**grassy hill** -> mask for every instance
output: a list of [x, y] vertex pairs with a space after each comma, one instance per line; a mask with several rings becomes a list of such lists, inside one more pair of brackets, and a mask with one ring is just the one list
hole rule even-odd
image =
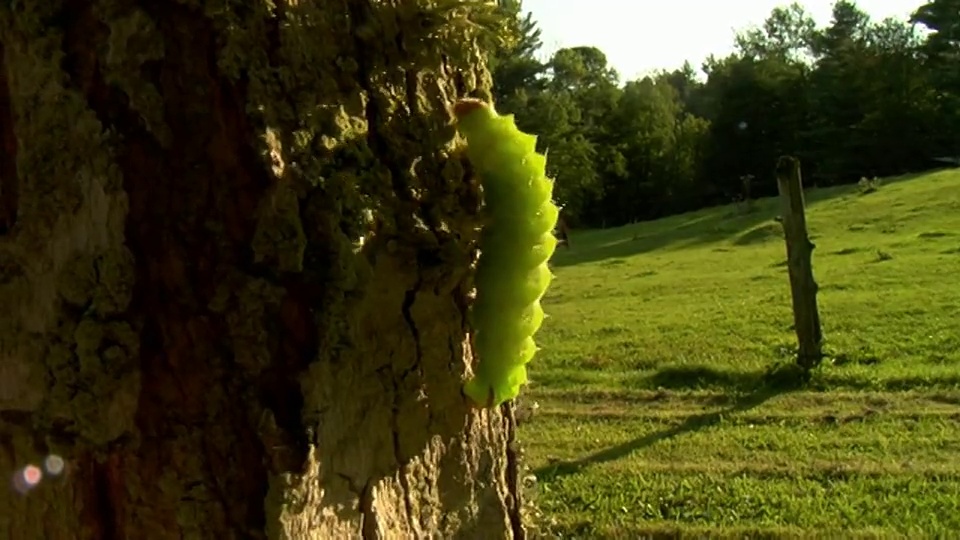
[[617, 229], [575, 233], [570, 251], [560, 249], [553, 262], [557, 277], [543, 304], [549, 316], [538, 339], [543, 349], [531, 367], [532, 382], [522, 399], [540, 404], [537, 414], [520, 428], [526, 462], [537, 477], [534, 497], [552, 537], [619, 538], [708, 534], [712, 537], [797, 536], [834, 531], [872, 536], [957, 533], [960, 524], [960, 170], [886, 180], [877, 191], [865, 195], [856, 187], [808, 190], [808, 221], [815, 248], [813, 261], [829, 358], [807, 385], [798, 388], [784, 373], [795, 343], [783, 242], [775, 199], [757, 201], [756, 211], [746, 215], [728, 206]]

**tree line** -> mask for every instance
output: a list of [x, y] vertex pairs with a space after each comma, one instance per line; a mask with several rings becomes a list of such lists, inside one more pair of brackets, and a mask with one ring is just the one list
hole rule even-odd
[[500, 2], [516, 39], [503, 40], [490, 56], [495, 98], [501, 111], [514, 114], [521, 129], [539, 135], [539, 150], [548, 152], [548, 172], [556, 179], [555, 194], [572, 225], [599, 227], [652, 219], [740, 199], [775, 194], [773, 165], [780, 154], [793, 154], [802, 160], [807, 184], [827, 186], [939, 167], [938, 159], [960, 156], [960, 0], [934, 0], [918, 7], [909, 21], [895, 19], [873, 20], [851, 0], [837, 1], [828, 26], [818, 26], [800, 3], [774, 9], [761, 27], [745, 30], [735, 37], [735, 52], [723, 58], [711, 56], [702, 65], [703, 81], [689, 62], [674, 71], [666, 70], [623, 83], [600, 49], [585, 46], [559, 49], [546, 62], [538, 59], [542, 44], [534, 13], [524, 14], [519, 1]]

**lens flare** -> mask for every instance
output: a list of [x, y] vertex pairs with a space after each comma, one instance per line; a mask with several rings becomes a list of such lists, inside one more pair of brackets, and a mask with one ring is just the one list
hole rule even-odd
[[47, 473], [55, 476], [60, 474], [64, 468], [64, 461], [59, 455], [51, 454], [45, 459], [44, 466]]

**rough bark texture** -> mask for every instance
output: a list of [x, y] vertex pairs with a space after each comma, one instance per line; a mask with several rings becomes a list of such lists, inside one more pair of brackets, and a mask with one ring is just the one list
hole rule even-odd
[[817, 302], [818, 286], [814, 278], [812, 267], [812, 253], [815, 247], [809, 237], [806, 225], [804, 196], [799, 161], [791, 157], [783, 156], [777, 163], [776, 174], [781, 202], [782, 223], [784, 228], [795, 330], [798, 338], [798, 365], [808, 371], [820, 363], [822, 359], [822, 333]]
[[425, 538], [505, 538], [521, 535], [510, 414], [470, 411], [459, 391], [470, 362], [464, 315], [476, 234], [476, 186], [454, 151], [454, 133], [447, 108], [458, 96], [484, 95], [490, 83], [474, 46], [461, 46], [464, 36], [424, 1], [305, 1], [27, 0], [0, 5], [0, 471], [9, 475], [53, 452], [66, 458], [66, 474], [45, 480], [26, 494], [0, 489], [0, 538], [36, 539]]

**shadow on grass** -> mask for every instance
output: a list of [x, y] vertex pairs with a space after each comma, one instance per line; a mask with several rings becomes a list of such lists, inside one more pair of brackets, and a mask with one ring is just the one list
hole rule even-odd
[[[724, 416], [733, 413], [746, 411], [757, 407], [773, 398], [804, 387], [809, 380], [809, 375], [794, 364], [780, 364], [767, 371], [759, 373], [748, 379], [762, 382], [753, 391], [735, 398], [730, 406], [721, 410], [689, 417], [680, 425], [669, 429], [649, 434], [609, 448], [577, 460], [555, 463], [538, 468], [533, 473], [541, 481], [548, 481], [578, 473], [586, 467], [619, 459], [641, 449], [674, 437], [699, 430], [719, 423]], [[732, 380], [724, 381], [735, 387], [740, 387], [748, 381], [740, 374], [724, 374], [723, 372], [699, 373], [687, 370], [685, 375], [710, 379], [701, 381], [710, 384], [723, 383], [717, 377], [729, 376]], [[684, 381], [683, 388], [698, 387], [698, 381], [685, 379], [684, 368], [675, 368], [664, 374], [662, 382], [667, 383]], [[679, 383], [670, 387], [680, 387]], [[653, 377], [661, 376], [662, 371]], [[707, 368], [693, 368], [703, 370]]]
[[[571, 248], [558, 250], [551, 261], [553, 267], [562, 267], [646, 253], [678, 244], [693, 246], [733, 239], [735, 246], [729, 246], [732, 251], [737, 247], [780, 238], [780, 225], [772, 221], [779, 213], [779, 200], [776, 196], [755, 200], [751, 212], [743, 212], [737, 204], [704, 209], [655, 221], [639, 223], [611, 229], [576, 232], [571, 236]], [[859, 194], [859, 187], [853, 183], [825, 188], [809, 188], [805, 190], [806, 207], [813, 207], [821, 203], [839, 198]], [[912, 180], [939, 171], [927, 171], [883, 179], [883, 186]]]
[[734, 206], [714, 208], [651, 222], [644, 222], [612, 229], [582, 232], [571, 237], [570, 249], [558, 250], [551, 261], [551, 266], [563, 267], [652, 252], [678, 244], [695, 245], [721, 241], [742, 231], [751, 229], [767, 221], [771, 221], [776, 214], [775, 205], [767, 201], [757, 201], [757, 206], [749, 213], [739, 213]]
[[676, 390], [686, 390], [719, 388], [733, 392], [744, 393], [760, 388], [779, 387], [783, 385], [772, 381], [768, 381], [774, 371], [739, 371], [718, 369], [712, 366], [695, 364], [689, 365], [667, 366], [659, 369], [653, 374], [646, 378], [644, 386], [657, 389]]

